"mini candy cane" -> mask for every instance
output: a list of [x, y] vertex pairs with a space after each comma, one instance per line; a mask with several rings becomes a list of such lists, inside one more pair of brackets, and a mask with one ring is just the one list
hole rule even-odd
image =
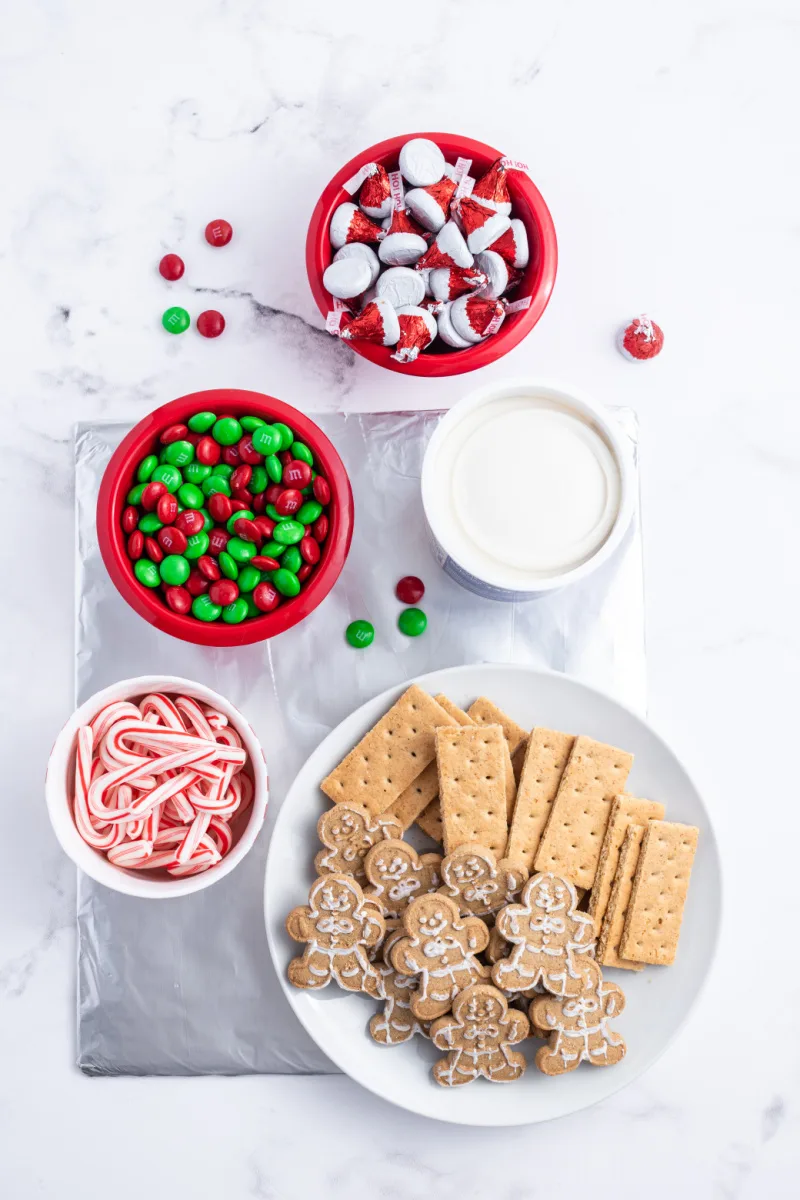
[[90, 724], [77, 731], [73, 809], [77, 830], [90, 847], [105, 853], [112, 864], [128, 870], [161, 870], [174, 877], [187, 877], [209, 869], [228, 855], [235, 841], [228, 821], [251, 805], [255, 788], [251, 776], [243, 769], [248, 758], [240, 737], [224, 714], [189, 697], [150, 693], [138, 702], [116, 701], [104, 707]]

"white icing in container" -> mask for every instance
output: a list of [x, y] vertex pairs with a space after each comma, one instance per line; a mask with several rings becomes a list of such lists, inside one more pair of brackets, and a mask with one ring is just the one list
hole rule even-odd
[[465, 588], [488, 598], [510, 601], [526, 599], [581, 579], [608, 559], [628, 528], [633, 510], [631, 452], [603, 407], [574, 391], [546, 383], [516, 381], [482, 388], [455, 405], [440, 422], [426, 452], [422, 475], [422, 498], [435, 556], [445, 571]]

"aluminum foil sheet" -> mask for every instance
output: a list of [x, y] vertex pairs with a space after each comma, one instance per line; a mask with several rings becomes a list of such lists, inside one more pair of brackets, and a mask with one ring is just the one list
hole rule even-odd
[[[112, 586], [100, 558], [95, 529], [95, 503], [103, 469], [128, 426], [116, 423], [83, 424], [76, 428], [76, 703], [120, 678], [158, 672], [195, 678], [222, 693], [243, 710], [263, 743], [270, 774], [270, 815], [254, 849], [230, 876], [201, 893], [169, 901], [148, 901], [116, 894], [81, 874], [78, 889], [78, 1066], [88, 1074], [182, 1075], [264, 1073], [333, 1073], [335, 1068], [308, 1038], [284, 999], [269, 958], [263, 920], [263, 874], [271, 824], [297, 770], [314, 747], [349, 712], [376, 693], [432, 669], [478, 661], [509, 661], [544, 666], [568, 673], [609, 692], [634, 709], [645, 710], [645, 666], [641, 534], [638, 509], [627, 537], [612, 561], [583, 584], [520, 605], [483, 600], [463, 590], [437, 567], [431, 555], [421, 507], [419, 482], [423, 453], [440, 414], [422, 412], [383, 414], [320, 414], [315, 418], [337, 447], [350, 474], [357, 508], [353, 548], [338, 585], [309, 619], [270, 642], [235, 650], [189, 646], [154, 629], [130, 609]], [[418, 639], [405, 638], [396, 628], [395, 582], [408, 573], [424, 578], [428, 631]], [[368, 618], [376, 628], [375, 642], [367, 651], [355, 651], [345, 643], [344, 628], [356, 617]], [[637, 423], [629, 409], [616, 414], [636, 452]]]

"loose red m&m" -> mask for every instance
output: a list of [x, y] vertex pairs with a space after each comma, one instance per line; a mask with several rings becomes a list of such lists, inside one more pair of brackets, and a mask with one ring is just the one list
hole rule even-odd
[[172, 253], [168, 253], [162, 257], [159, 263], [159, 272], [164, 279], [168, 281], [175, 281], [179, 279], [183, 276], [185, 269], [185, 265], [182, 259], [176, 254]]
[[413, 606], [421, 600], [425, 592], [424, 582], [419, 578], [409, 575], [400, 579], [396, 585], [395, 592], [398, 600], [405, 605]]
[[233, 234], [233, 229], [229, 222], [223, 219], [215, 219], [208, 223], [205, 229], [205, 239], [211, 246], [220, 247], [227, 245], [231, 241]]
[[221, 620], [232, 625], [268, 613], [297, 596], [318, 567], [329, 526], [326, 510], [332, 501], [330, 485], [318, 469], [313, 452], [285, 424], [247, 415], [204, 411], [162, 430], [134, 472], [135, 481], [119, 517], [133, 576], [175, 612], [203, 622]]
[[221, 335], [225, 328], [225, 318], [218, 310], [206, 310], [199, 314], [196, 320], [196, 327], [198, 331], [203, 337], [210, 338], [215, 338]]

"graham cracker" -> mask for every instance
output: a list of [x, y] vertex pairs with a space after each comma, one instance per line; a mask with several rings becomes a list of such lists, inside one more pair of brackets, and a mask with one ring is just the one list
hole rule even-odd
[[508, 832], [505, 802], [505, 756], [508, 751], [502, 729], [498, 724], [441, 729], [436, 732], [436, 754], [439, 777], [439, 791], [443, 825], [445, 855], [449, 854], [463, 844], [473, 842], [490, 849], [498, 859], [504, 855]]
[[[418, 819], [423, 812], [438, 796], [438, 774], [435, 758], [412, 782], [398, 798], [392, 803], [387, 811], [399, 821], [404, 832]], [[444, 694], [437, 694], [434, 700], [460, 725], [473, 725], [472, 719]]]
[[596, 949], [596, 960], [604, 966], [641, 970], [644, 964], [620, 958], [619, 945], [624, 926], [645, 827], [631, 822], [626, 829], [618, 858], [618, 862]]
[[435, 758], [434, 730], [443, 725], [458, 727], [456, 721], [429, 695], [416, 685], [412, 685], [342, 761], [321, 783], [321, 790], [334, 802], [347, 802], [357, 805], [373, 816], [383, 813]]
[[615, 877], [620, 851], [628, 825], [634, 823], [645, 826], [650, 819], [663, 819], [665, 811], [664, 805], [657, 802], [637, 798], [623, 793], [612, 800], [609, 820], [601, 849], [597, 872], [587, 908], [588, 914], [594, 919], [595, 935], [599, 935]]
[[515, 806], [517, 791], [517, 780], [512, 760], [514, 755], [527, 744], [528, 732], [515, 722], [486, 697], [479, 697], [466, 712], [470, 720], [478, 725], [499, 724], [503, 730], [508, 748], [507, 760], [505, 765], [506, 787], [506, 814], [510, 824]]
[[613, 798], [623, 791], [634, 757], [619, 749], [584, 736], [577, 736], [574, 743], [536, 855], [535, 868], [565, 877], [574, 884], [588, 889], [593, 886]]
[[651, 964], [670, 965], [675, 959], [692, 866], [697, 846], [699, 831], [696, 827], [658, 820], [649, 822], [644, 836], [620, 945], [620, 956]]
[[430, 837], [439, 844], [443, 844], [444, 834], [440, 803], [437, 797], [417, 819], [417, 825]]
[[506, 857], [532, 871], [539, 844], [568, 759], [575, 741], [574, 736], [545, 728], [535, 728], [529, 738], [524, 758], [509, 835]]

